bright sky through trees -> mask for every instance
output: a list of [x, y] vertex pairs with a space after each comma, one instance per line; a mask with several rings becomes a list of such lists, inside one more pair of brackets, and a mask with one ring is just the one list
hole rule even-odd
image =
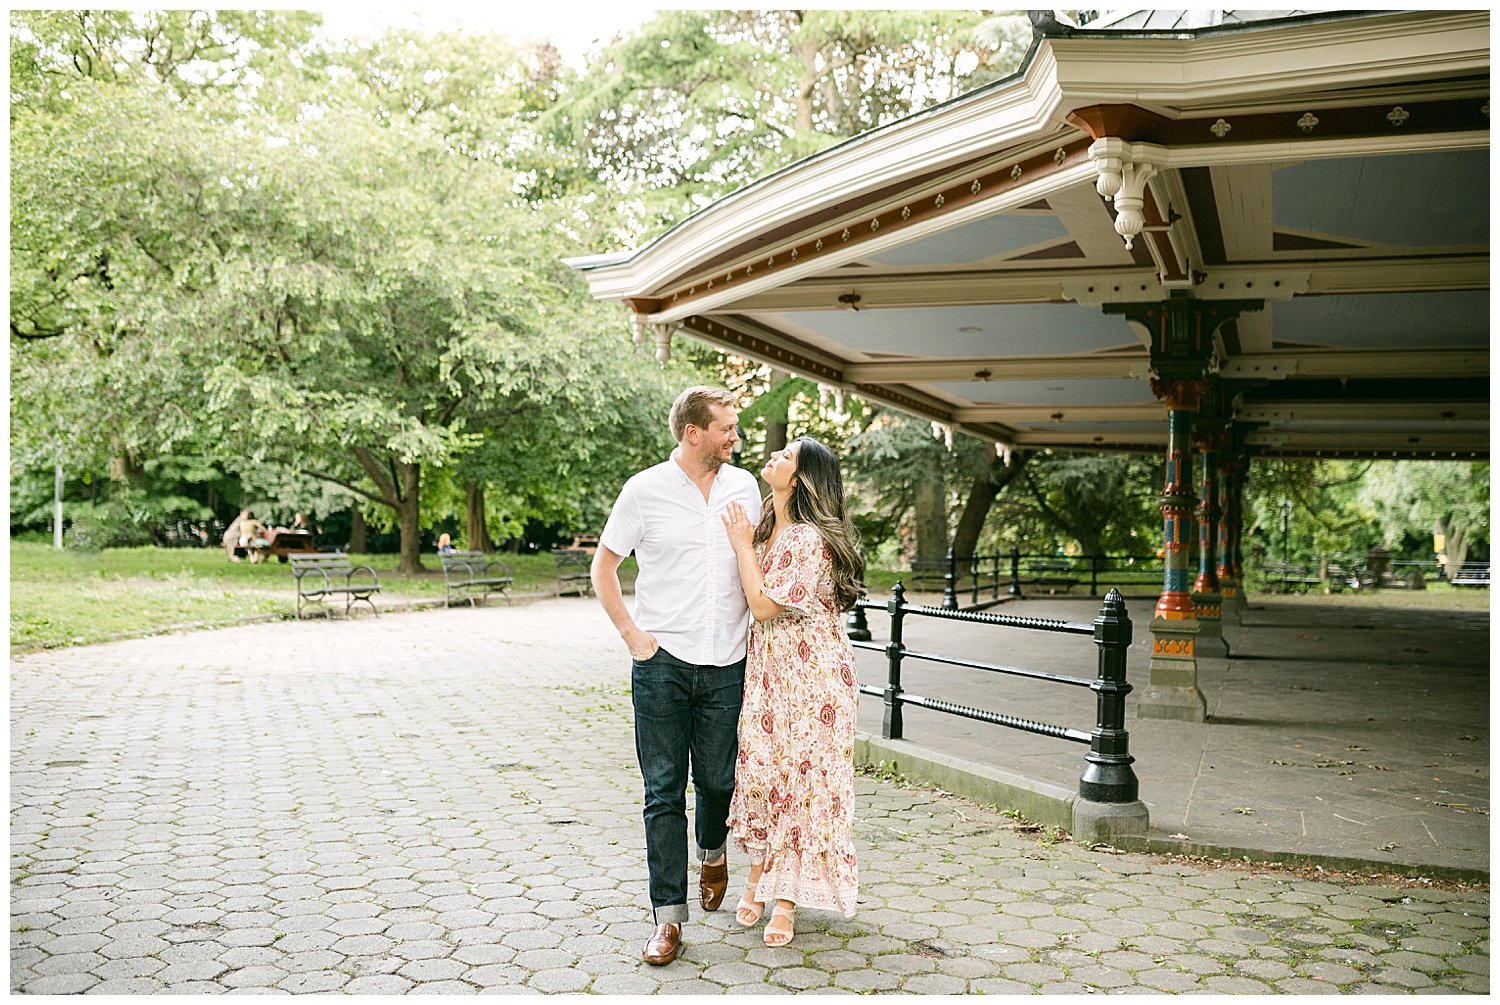
[[568, 63], [580, 66], [584, 53], [608, 43], [614, 36], [636, 28], [651, 18], [656, 6], [626, 0], [612, 3], [511, 3], [435, 4], [424, 7], [408, 2], [346, 3], [322, 5], [325, 29], [331, 37], [372, 36], [392, 27], [437, 30], [457, 29], [505, 35], [518, 42], [530, 39], [550, 39]]

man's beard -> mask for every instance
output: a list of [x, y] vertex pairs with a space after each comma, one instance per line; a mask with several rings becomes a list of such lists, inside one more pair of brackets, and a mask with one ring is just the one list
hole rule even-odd
[[726, 462], [722, 455], [722, 448], [706, 449], [697, 455], [697, 461], [705, 470], [716, 471]]

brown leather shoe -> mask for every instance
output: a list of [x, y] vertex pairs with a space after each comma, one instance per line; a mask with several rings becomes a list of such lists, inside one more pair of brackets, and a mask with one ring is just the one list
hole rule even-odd
[[678, 954], [681, 942], [680, 925], [667, 923], [657, 925], [652, 935], [645, 943], [642, 952], [642, 960], [649, 965], [664, 965], [674, 961]]
[[727, 857], [716, 865], [711, 865], [705, 862], [700, 866], [699, 879], [700, 902], [704, 911], [716, 911], [721, 904], [724, 898], [728, 883]]

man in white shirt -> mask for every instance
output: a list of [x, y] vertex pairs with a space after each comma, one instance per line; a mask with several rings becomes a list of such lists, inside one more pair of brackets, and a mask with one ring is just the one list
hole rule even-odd
[[[669, 424], [678, 444], [670, 459], [636, 474], [623, 487], [600, 538], [591, 570], [595, 591], [631, 654], [637, 753], [645, 785], [644, 815], [651, 905], [656, 928], [641, 952], [644, 962], [661, 966], [676, 958], [687, 914], [687, 835], [685, 791], [690, 769], [694, 787], [700, 902], [705, 910], [717, 910], [727, 887], [727, 816], [733, 786], [749, 617], [734, 555], [720, 516], [730, 502], [739, 502], [755, 521], [760, 509], [759, 487], [754, 475], [727, 463], [738, 440], [736, 398], [725, 389], [699, 386], [686, 389], [670, 409]], [[625, 609], [617, 567], [634, 550], [639, 568], [633, 614]]]

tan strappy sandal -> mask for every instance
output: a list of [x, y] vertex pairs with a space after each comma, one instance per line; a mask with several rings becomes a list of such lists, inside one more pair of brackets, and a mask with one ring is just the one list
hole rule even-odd
[[[766, 946], [776, 948], [787, 945], [794, 938], [793, 920], [795, 916], [795, 905], [789, 908], [783, 907], [779, 903], [772, 908], [770, 921], [768, 920], [763, 939]], [[785, 919], [787, 923], [786, 929], [772, 928], [777, 919]]]
[[750, 884], [744, 889], [737, 905], [735, 913], [735, 919], [737, 923], [746, 928], [752, 927], [759, 922], [764, 912], [764, 904], [754, 900], [751, 895], [755, 884]]

